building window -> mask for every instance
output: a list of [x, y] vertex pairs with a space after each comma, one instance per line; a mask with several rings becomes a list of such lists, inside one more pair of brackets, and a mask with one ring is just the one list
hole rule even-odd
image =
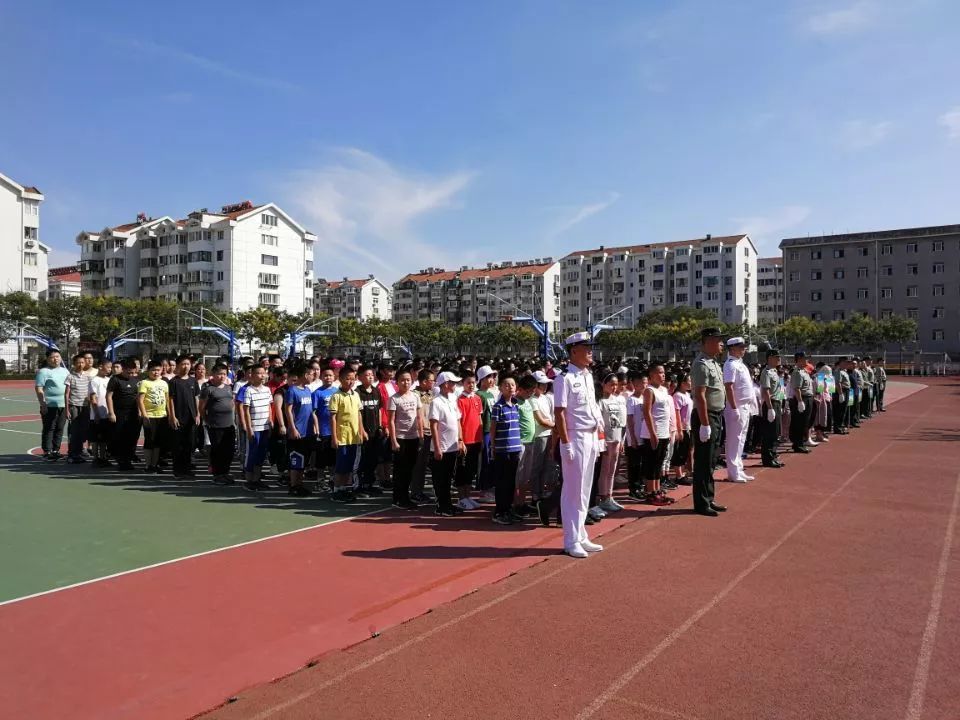
[[869, 295], [868, 289], [861, 288], [857, 290], [857, 299], [868, 299]]
[[24, 265], [29, 266], [36, 266], [38, 263], [37, 257], [37, 253], [29, 252], [25, 252], [23, 256], [24, 260]]
[[224, 257], [224, 252], [223, 250], [220, 250], [216, 251], [216, 260], [219, 261], [223, 261]]
[[265, 226], [270, 226], [275, 227], [278, 225], [278, 221], [277, 217], [272, 215], [266, 214], [261, 214], [261, 224]]
[[789, 260], [793, 261], [797, 261], [800, 259], [800, 255], [799, 251], [790, 251], [789, 256]]
[[833, 251], [833, 257], [836, 259], [843, 258], [844, 256], [844, 249], [840, 248], [835, 248]]
[[893, 276], [894, 272], [893, 270], [893, 266], [883, 266], [880, 270], [881, 275], [886, 276]]
[[865, 257], [869, 255], [869, 248], [867, 247], [861, 247], [857, 249], [857, 254], [861, 257]]
[[857, 278], [868, 278], [868, 268], [864, 267], [858, 267], [857, 272]]
[[916, 308], [908, 308], [906, 314], [909, 319], [915, 319], [915, 320], [919, 319], [919, 310]]
[[800, 293], [798, 292], [792, 292], [789, 294], [789, 298], [790, 302], [799, 302], [800, 300]]
[[217, 274], [217, 281], [223, 281], [224, 279], [224, 272], [222, 271], [218, 271]]
[[891, 299], [893, 296], [893, 292], [892, 288], [888, 287], [883, 287], [885, 288], [881, 288], [881, 299]]
[[223, 232], [222, 230], [217, 232], [217, 239], [219, 240], [223, 240], [224, 238], [224, 230]]
[[258, 278], [260, 288], [261, 287], [268, 287], [275, 288], [279, 286], [279, 275], [272, 273], [259, 273]]
[[812, 291], [810, 297], [811, 301], [816, 302], [821, 300], [822, 298], [822, 292], [818, 291]]
[[881, 255], [885, 256], [893, 254], [893, 244], [885, 244], [881, 246]]
[[822, 251], [820, 250], [811, 250], [810, 256], [812, 260], [820, 260], [822, 257]]
[[24, 277], [24, 291], [36, 291], [38, 287], [38, 282], [37, 278]]
[[724, 279], [724, 285], [727, 286], [731, 286], [733, 283], [733, 278], [727, 275]]
[[312, 272], [314, 268], [314, 264], [312, 260], [309, 260], [305, 261], [305, 271], [308, 272]]
[[719, 260], [708, 260], [703, 263], [704, 269], [719, 269]]
[[943, 241], [933, 241], [931, 247], [932, 252], [942, 252], [944, 248], [944, 244]]
[[264, 265], [274, 266], [278, 266], [278, 257], [276, 256], [263, 254], [261, 257], [261, 264]]
[[725, 295], [725, 300], [728, 301], [732, 301], [733, 299], [733, 293], [731, 292], [726, 292]]
[[932, 332], [932, 340], [937, 341], [942, 341], [944, 338], [944, 331], [941, 329], [934, 329]]
[[932, 317], [935, 319], [941, 319], [945, 317], [944, 308], [942, 307], [936, 307], [933, 309], [933, 313]]
[[835, 290], [834, 293], [834, 300], [844, 300], [845, 298], [845, 291], [841, 290]]
[[209, 251], [198, 251], [194, 252], [188, 253], [187, 258], [187, 262], [211, 262], [213, 257], [213, 253]]
[[908, 286], [907, 291], [907, 297], [918, 297], [918, 286]]
[[706, 300], [711, 301], [717, 301], [719, 298], [719, 293], [716, 291], [708, 291]]
[[845, 311], [841, 310], [834, 310], [834, 316], [833, 314], [834, 320], [845, 320]]
[[893, 313], [893, 311], [889, 309], [883, 309], [885, 310], [881, 310], [881, 319], [888, 319], [892, 317]]
[[906, 269], [907, 275], [918, 275], [918, 265], [914, 264], [907, 264]]
[[940, 274], [944, 273], [944, 267], [945, 269], [944, 263], [934, 263], [932, 270], [933, 274]]
[[664, 270], [664, 265], [662, 264], [657, 264], [653, 266], [653, 272], [656, 273], [662, 273]]
[[278, 237], [274, 235], [262, 234], [262, 244], [270, 246], [278, 246]]
[[906, 243], [906, 252], [909, 254], [913, 254], [918, 252], [918, 243], [915, 242], [911, 243]]
[[688, 264], [687, 262], [683, 262], [681, 263], [677, 263], [675, 267], [676, 272], [684, 272], [688, 271]]
[[795, 282], [799, 281], [800, 277], [800, 275], [799, 271], [791, 271], [789, 274], [789, 281], [791, 282]]
[[811, 270], [811, 275], [810, 279], [813, 280], [821, 280], [822, 278], [822, 272], [818, 270], [813, 270], [812, 272]]
[[937, 297], [945, 295], [944, 289], [944, 285], [933, 285], [933, 296]]
[[811, 319], [815, 321], [822, 321], [823, 317], [821, 312], [812, 312], [811, 315]]
[[834, 279], [844, 279], [845, 275], [845, 270], [842, 268], [834, 269], [833, 276]]

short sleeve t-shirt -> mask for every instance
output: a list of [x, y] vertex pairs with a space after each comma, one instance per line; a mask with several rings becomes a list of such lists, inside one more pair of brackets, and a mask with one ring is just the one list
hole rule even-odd
[[138, 392], [143, 398], [145, 412], [147, 418], [162, 418], [166, 416], [167, 410], [167, 401], [169, 394], [169, 387], [166, 381], [162, 379], [154, 380], [145, 379], [141, 381]]
[[270, 427], [272, 400], [273, 394], [267, 385], [261, 385], [257, 387], [248, 384], [244, 394], [243, 405], [249, 412], [251, 429], [255, 432], [263, 431]]
[[438, 422], [439, 437], [437, 441], [442, 453], [458, 452], [460, 433], [459, 425], [460, 419], [460, 413], [455, 393], [448, 396], [438, 396], [432, 400], [429, 410], [429, 420]]
[[332, 421], [336, 425], [338, 444], [343, 445], [355, 445], [360, 444], [360, 399], [357, 392], [353, 390], [346, 392], [340, 389], [329, 399], [328, 406]]
[[35, 380], [35, 385], [42, 388], [47, 406], [53, 408], [57, 408], [64, 407], [65, 399], [65, 383], [69, 373], [65, 367], [61, 366], [55, 368], [44, 367], [38, 370]]
[[200, 391], [200, 400], [205, 402], [204, 411], [204, 422], [208, 428], [221, 429], [232, 427], [234, 423], [234, 411], [232, 391], [230, 387], [223, 384], [215, 386], [207, 382]]
[[312, 426], [311, 417], [313, 413], [313, 392], [307, 387], [302, 387], [298, 385], [287, 387], [285, 398], [286, 405], [290, 407], [294, 425], [301, 437], [306, 437], [312, 435]]
[[328, 387], [320, 387], [313, 391], [313, 404], [317, 417], [319, 429], [319, 435], [322, 437], [329, 437], [332, 433], [329, 405], [330, 398], [337, 392], [337, 388], [332, 386]]
[[90, 420], [102, 420], [108, 416], [108, 409], [106, 403], [106, 398], [107, 388], [110, 378], [106, 377], [102, 377], [98, 376], [90, 378], [90, 396], [96, 395], [96, 405], [91, 403], [90, 410]]
[[381, 403], [380, 394], [376, 387], [371, 386], [368, 390], [361, 386], [356, 389], [360, 403], [363, 426], [369, 437], [373, 437], [380, 427], [380, 415]]
[[483, 427], [482, 423], [484, 411], [484, 402], [476, 392], [469, 395], [465, 394], [460, 395], [457, 400], [458, 406], [461, 416], [461, 422], [463, 430], [463, 440], [465, 444], [474, 444], [483, 442]]
[[[440, 393], [417, 391], [421, 401], [420, 412], [425, 436], [431, 436], [431, 429], [429, 423], [429, 412], [430, 406], [433, 400]], [[436, 386], [433, 390], [437, 390]]]
[[495, 425], [495, 435], [493, 441], [495, 452], [519, 452], [522, 448], [519, 425], [519, 410], [515, 402], [507, 403], [501, 398], [493, 407], [491, 413], [491, 420]]
[[518, 399], [517, 403], [519, 424], [520, 438], [522, 444], [528, 444], [533, 442], [536, 432], [536, 424], [534, 418], [534, 406], [532, 397], [525, 399]]
[[[538, 410], [543, 417], [554, 420], [554, 415], [553, 396], [549, 393], [545, 393], [534, 399], [535, 403], [534, 407]], [[542, 425], [537, 421], [536, 438], [545, 437], [552, 434], [552, 428], [548, 426]]]
[[112, 402], [116, 416], [121, 416], [136, 413], [137, 409], [138, 385], [138, 378], [128, 378], [122, 375], [117, 375], [110, 378], [107, 384], [107, 393], [112, 394]]
[[169, 391], [176, 417], [181, 423], [194, 422], [197, 414], [197, 406], [196, 399], [199, 394], [199, 386], [195, 378], [189, 376], [186, 378], [176, 377], [168, 382]]
[[90, 385], [91, 377], [83, 372], [70, 372], [65, 381], [65, 387], [69, 387], [70, 391], [70, 405], [76, 407], [81, 407], [89, 403]]
[[395, 413], [394, 422], [397, 439], [415, 439], [419, 437], [416, 426], [416, 421], [421, 403], [419, 395], [412, 390], [402, 394], [396, 393], [391, 396], [388, 402], [389, 410]]

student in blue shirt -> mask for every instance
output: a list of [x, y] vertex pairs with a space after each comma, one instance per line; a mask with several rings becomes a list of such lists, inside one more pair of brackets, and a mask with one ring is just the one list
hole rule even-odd
[[491, 419], [490, 432], [493, 455], [496, 506], [493, 521], [498, 524], [510, 525], [523, 519], [512, 512], [513, 504], [516, 488], [517, 471], [522, 448], [519, 425], [519, 410], [514, 398], [517, 391], [516, 382], [512, 376], [506, 375], [500, 379], [499, 388], [502, 397], [491, 408]]
[[284, 410], [288, 435], [287, 442], [290, 466], [290, 479], [289, 494], [296, 496], [308, 496], [310, 492], [303, 483], [304, 469], [313, 447], [318, 430], [317, 421], [313, 406], [313, 394], [308, 386], [314, 376], [312, 368], [301, 361], [295, 365], [291, 372], [295, 379], [287, 388], [284, 399]]
[[329, 400], [338, 391], [334, 383], [336, 375], [333, 369], [327, 368], [320, 372], [321, 385], [313, 391], [313, 406], [316, 417], [318, 430], [318, 436], [315, 446], [316, 457], [315, 464], [319, 480], [321, 471], [329, 471], [335, 466], [336, 454], [332, 444], [332, 433], [331, 416], [329, 410]]
[[66, 382], [69, 372], [62, 364], [61, 354], [56, 350], [49, 350], [46, 355], [46, 366], [38, 370], [35, 379], [35, 389], [38, 400], [42, 424], [42, 437], [41, 444], [44, 459], [55, 461], [61, 457], [60, 449], [66, 418], [66, 409], [65, 402]]

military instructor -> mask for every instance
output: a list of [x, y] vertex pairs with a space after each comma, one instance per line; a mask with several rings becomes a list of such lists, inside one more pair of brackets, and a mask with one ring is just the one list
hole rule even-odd
[[725, 506], [716, 504], [713, 472], [720, 442], [722, 413], [724, 408], [724, 388], [721, 367], [717, 361], [723, 347], [723, 337], [717, 328], [708, 328], [701, 331], [701, 352], [694, 361], [691, 371], [694, 405], [692, 428], [694, 439], [693, 488], [694, 509], [697, 514], [713, 517], [726, 510]]

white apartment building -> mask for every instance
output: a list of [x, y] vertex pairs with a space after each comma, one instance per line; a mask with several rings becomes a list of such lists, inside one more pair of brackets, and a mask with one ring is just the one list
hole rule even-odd
[[757, 259], [757, 293], [758, 297], [757, 306], [757, 323], [763, 325], [772, 325], [782, 323], [785, 318], [784, 312], [785, 308], [783, 262], [782, 256]]
[[81, 232], [75, 240], [81, 248], [82, 291], [84, 295], [99, 296], [158, 298], [179, 302], [210, 305], [225, 310], [238, 311], [258, 307], [273, 308], [295, 314], [313, 310], [313, 259], [316, 237], [273, 203], [255, 206], [248, 201], [223, 207], [220, 212], [210, 212], [205, 208], [191, 213], [184, 219], [138, 217], [136, 222], [107, 228], [99, 232]]
[[559, 263], [548, 257], [518, 262], [489, 263], [485, 268], [471, 268], [464, 266], [457, 270], [430, 268], [406, 276], [393, 285], [393, 320], [421, 319], [440, 320], [452, 324], [484, 324], [523, 314], [546, 321], [551, 331], [555, 329], [559, 320]]
[[79, 266], [66, 266], [68, 267], [53, 268], [49, 269], [47, 289], [41, 296], [41, 300], [52, 300], [81, 296], [81, 275]]
[[47, 287], [48, 247], [39, 240], [39, 210], [45, 196], [35, 187], [22, 185], [0, 173], [0, 249], [3, 261], [0, 265], [0, 293], [20, 291], [26, 292], [36, 299]]
[[672, 306], [683, 306], [712, 309], [721, 322], [757, 324], [757, 251], [748, 235], [717, 237], [708, 236], [693, 240], [584, 250], [568, 254], [560, 262], [560, 329], [565, 332], [581, 329], [622, 308], [631, 307], [634, 322], [646, 312]]
[[391, 320], [392, 316], [392, 289], [371, 275], [364, 279], [327, 280], [319, 277], [314, 283], [314, 312], [319, 315], [365, 321], [371, 319]]

